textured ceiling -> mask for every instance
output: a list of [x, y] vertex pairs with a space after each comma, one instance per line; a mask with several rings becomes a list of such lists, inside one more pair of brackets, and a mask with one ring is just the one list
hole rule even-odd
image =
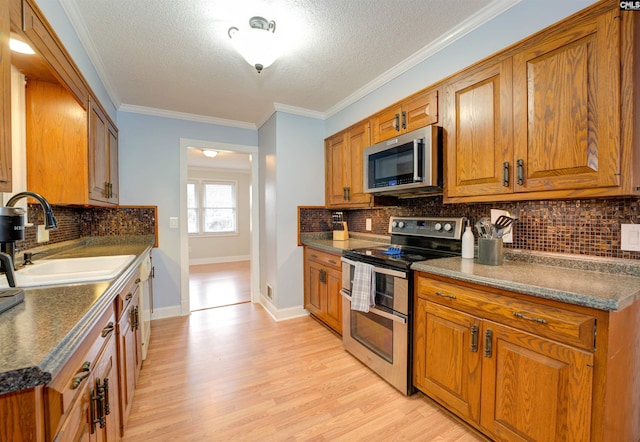
[[[415, 55], [436, 42], [443, 42], [471, 29], [520, 0], [386, 0], [374, 2], [367, 0], [60, 0], [116, 106], [126, 110], [145, 111], [158, 110], [196, 115], [235, 122], [241, 127], [254, 127], [265, 121], [278, 105], [290, 106], [323, 117], [329, 116], [349, 104], [349, 98], [377, 83], [391, 78], [389, 72], [399, 66], [412, 67], [406, 60], [416, 61]], [[244, 25], [255, 14], [277, 22], [276, 35], [288, 45], [286, 53], [259, 74], [233, 50], [227, 31], [230, 26]]]

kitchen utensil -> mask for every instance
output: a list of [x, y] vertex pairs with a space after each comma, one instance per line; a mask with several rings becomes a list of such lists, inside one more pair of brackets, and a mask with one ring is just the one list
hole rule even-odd
[[491, 230], [492, 226], [490, 218], [486, 217], [483, 217], [478, 220], [475, 225], [480, 237], [483, 238], [490, 238], [491, 236]]
[[511, 226], [516, 219], [515, 217], [511, 217], [503, 215], [500, 215], [496, 220], [491, 229], [491, 237], [496, 239], [501, 238], [511, 230]]

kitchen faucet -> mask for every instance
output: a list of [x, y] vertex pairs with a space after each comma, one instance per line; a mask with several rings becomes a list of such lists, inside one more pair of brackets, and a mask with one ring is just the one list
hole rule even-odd
[[15, 258], [15, 241], [24, 239], [24, 210], [19, 208], [14, 208], [15, 203], [21, 198], [30, 197], [36, 199], [43, 208], [45, 221], [45, 229], [57, 229], [57, 221], [53, 213], [50, 203], [42, 196], [34, 192], [25, 191], [16, 194], [10, 198], [5, 207], [0, 207], [0, 271], [7, 273], [7, 280], [12, 288], [15, 286], [14, 262]]

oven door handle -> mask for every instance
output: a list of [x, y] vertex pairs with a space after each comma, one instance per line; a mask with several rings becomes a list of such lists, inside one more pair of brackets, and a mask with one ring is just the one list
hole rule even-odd
[[[404, 279], [407, 279], [407, 273], [405, 272], [374, 266], [374, 272]], [[356, 262], [347, 258], [341, 257], [342, 262], [346, 263], [355, 267]]]
[[[407, 324], [407, 318], [403, 316], [395, 315], [379, 309], [373, 307], [369, 309], [369, 313], [375, 314], [382, 317], [398, 322], [402, 324]], [[343, 289], [339, 292], [344, 298], [350, 302], [353, 300], [349, 292]]]

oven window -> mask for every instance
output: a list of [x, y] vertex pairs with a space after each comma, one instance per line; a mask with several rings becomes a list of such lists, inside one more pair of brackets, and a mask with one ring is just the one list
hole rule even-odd
[[390, 363], [393, 363], [393, 321], [372, 313], [367, 313], [351, 310], [351, 337], [359, 342], [370, 350]]
[[[375, 306], [384, 306], [391, 310], [394, 310], [394, 285], [395, 277], [379, 273], [375, 273], [376, 285]], [[354, 281], [355, 266], [350, 266], [350, 281]], [[351, 286], [348, 290], [352, 290]]]

